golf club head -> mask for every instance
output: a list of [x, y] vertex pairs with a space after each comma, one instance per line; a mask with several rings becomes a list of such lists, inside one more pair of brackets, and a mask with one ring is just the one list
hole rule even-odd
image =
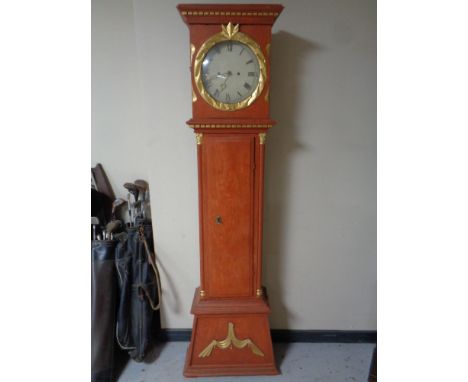
[[147, 190], [149, 189], [148, 182], [147, 182], [143, 180], [139, 179], [134, 181], [134, 185], [139, 189], [140, 193], [144, 199]]
[[113, 211], [119, 207], [126, 203], [126, 200], [122, 199], [123, 198], [118, 198], [114, 200], [112, 204]]
[[135, 184], [127, 182], [128, 183], [124, 183], [123, 187], [129, 191], [130, 192], [134, 191], [138, 191], [138, 187]]
[[112, 214], [112, 219], [115, 220], [116, 218], [115, 214], [117, 209], [122, 206], [122, 205], [126, 203], [126, 200], [125, 200], [121, 198], [118, 198], [114, 200], [112, 204], [112, 211], [111, 216]]
[[139, 190], [139, 189], [135, 184], [131, 183], [125, 183], [124, 186], [124, 188], [128, 190], [134, 197], [135, 202], [136, 201], [138, 200]]
[[120, 220], [113, 220], [107, 224], [106, 227], [106, 231], [109, 235], [110, 234], [114, 232], [120, 228], [121, 224]]

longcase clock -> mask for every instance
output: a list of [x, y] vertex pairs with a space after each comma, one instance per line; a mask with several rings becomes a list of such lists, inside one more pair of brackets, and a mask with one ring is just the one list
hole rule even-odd
[[187, 352], [184, 376], [247, 375], [269, 375], [278, 374], [274, 358], [268, 318], [270, 311], [265, 289], [262, 285], [262, 242], [264, 159], [267, 131], [275, 122], [269, 118], [270, 57], [271, 27], [284, 7], [274, 4], [238, 5], [216, 4], [182, 4], [178, 9], [190, 32], [190, 51], [192, 94], [192, 117], [187, 123], [195, 131], [198, 157], [201, 286], [196, 289], [191, 312], [194, 316], [192, 338]]

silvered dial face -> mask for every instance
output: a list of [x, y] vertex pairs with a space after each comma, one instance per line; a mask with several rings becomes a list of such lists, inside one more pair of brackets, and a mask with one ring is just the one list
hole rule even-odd
[[252, 50], [246, 45], [240, 42], [231, 40], [221, 42], [213, 46], [207, 53], [203, 61], [201, 70], [202, 80], [205, 89], [215, 100], [223, 103], [232, 104], [242, 101], [250, 96], [255, 90], [258, 84], [259, 80], [260, 69], [258, 61]]

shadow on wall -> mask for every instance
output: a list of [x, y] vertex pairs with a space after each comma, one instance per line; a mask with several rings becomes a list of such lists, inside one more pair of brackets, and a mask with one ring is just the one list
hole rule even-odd
[[296, 116], [298, 111], [301, 83], [301, 74], [305, 57], [320, 49], [320, 45], [285, 32], [281, 31], [272, 35], [271, 64], [271, 118], [279, 122], [268, 134], [267, 140], [265, 170], [264, 226], [263, 261], [264, 282], [268, 288], [272, 310], [272, 324], [274, 328], [288, 329], [291, 317], [282, 301], [284, 294], [283, 270], [287, 260], [285, 241], [286, 212], [288, 208], [288, 199], [290, 179], [289, 171], [292, 155], [295, 151], [311, 149], [298, 142], [295, 136], [297, 128]]

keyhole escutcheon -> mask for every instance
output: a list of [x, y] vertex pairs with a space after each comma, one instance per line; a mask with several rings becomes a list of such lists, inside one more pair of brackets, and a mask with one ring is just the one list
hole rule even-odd
[[222, 220], [221, 216], [216, 216], [216, 220], [215, 218], [216, 224], [222, 224]]

